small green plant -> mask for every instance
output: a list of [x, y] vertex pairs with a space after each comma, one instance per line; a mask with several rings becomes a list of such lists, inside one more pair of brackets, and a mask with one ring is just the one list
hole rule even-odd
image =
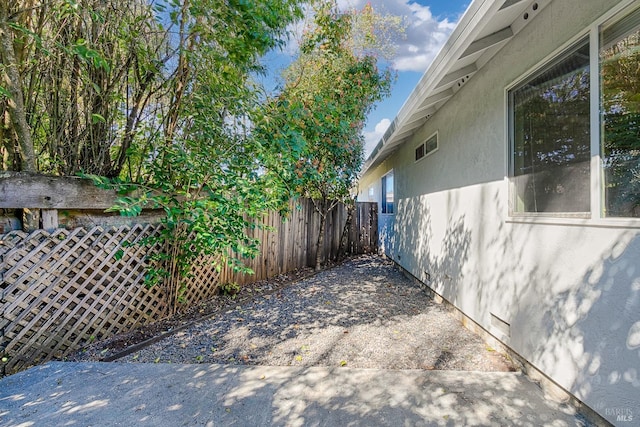
[[235, 282], [229, 282], [231, 283], [226, 283], [221, 285], [220, 288], [222, 294], [224, 295], [231, 296], [235, 296], [241, 290], [241, 286]]

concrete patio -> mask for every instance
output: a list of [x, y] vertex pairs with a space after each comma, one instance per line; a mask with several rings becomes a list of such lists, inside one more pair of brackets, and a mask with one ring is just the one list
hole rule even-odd
[[480, 426], [499, 425], [522, 426], [579, 426], [588, 425], [572, 408], [546, 400], [538, 386], [519, 373], [410, 370], [392, 370], [314, 367], [282, 367], [250, 366], [52, 362], [0, 379], [0, 426], [176, 426], [180, 425], [295, 426]]

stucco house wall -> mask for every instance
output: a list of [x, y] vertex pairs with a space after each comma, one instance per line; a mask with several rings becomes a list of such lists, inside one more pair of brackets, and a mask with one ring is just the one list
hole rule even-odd
[[[621, 411], [634, 418], [632, 424], [640, 422], [640, 219], [519, 218], [509, 215], [507, 89], [529, 72], [597, 25], [627, 2], [608, 0], [556, 0], [550, 2], [529, 26], [512, 39], [405, 143], [380, 165], [366, 171], [359, 184], [359, 200], [369, 200], [372, 193], [380, 200], [380, 178], [390, 170], [394, 171], [396, 213], [380, 217], [380, 233], [383, 252], [556, 382], [611, 422], [622, 425], [615, 415]], [[414, 149], [437, 130], [439, 139], [439, 150], [415, 162]]]

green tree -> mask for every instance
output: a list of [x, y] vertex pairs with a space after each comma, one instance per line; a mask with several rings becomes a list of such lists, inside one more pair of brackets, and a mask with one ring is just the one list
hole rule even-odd
[[300, 16], [297, 0], [273, 0], [262, 2], [207, 0], [133, 0], [124, 5], [116, 0], [19, 0], [0, 4], [0, 121], [0, 142], [5, 170], [29, 170], [70, 176], [81, 171], [108, 177], [125, 177], [132, 181], [149, 181], [149, 166], [161, 147], [169, 143], [190, 124], [186, 109], [193, 93], [208, 84], [205, 80], [215, 74], [213, 89], [218, 92], [215, 119], [235, 114], [240, 109], [251, 110], [247, 103], [220, 105], [230, 98], [242, 97], [248, 77], [260, 68], [257, 57], [281, 43], [287, 25]]
[[184, 280], [194, 260], [203, 255], [241, 270], [244, 267], [229, 252], [249, 256], [257, 252], [256, 242], [247, 237], [247, 229], [255, 227], [264, 211], [281, 206], [281, 196], [271, 173], [261, 173], [259, 159], [277, 155], [264, 150], [251, 134], [252, 114], [261, 99], [252, 78], [261, 71], [260, 59], [266, 52], [284, 43], [288, 25], [302, 16], [298, 0], [266, 0], [252, 3], [242, 0], [135, 0], [124, 6], [117, 0], [21, 0], [0, 5], [2, 75], [0, 109], [3, 122], [0, 133], [5, 169], [31, 170], [68, 175], [80, 172], [102, 186], [116, 187], [128, 194], [113, 208], [126, 215], [137, 215], [145, 205], [166, 211], [162, 233], [146, 241], [163, 248], [151, 257], [156, 261], [148, 276], [149, 284], [164, 283], [175, 310], [181, 298]]
[[[266, 145], [283, 154], [277, 164], [266, 163], [269, 170], [286, 182], [293, 193], [311, 199], [320, 217], [319, 235], [316, 244], [316, 269], [320, 268], [325, 225], [328, 214], [341, 202], [349, 202], [351, 190], [360, 171], [363, 159], [363, 144], [362, 131], [366, 116], [376, 102], [388, 94], [392, 80], [390, 69], [383, 71], [378, 68], [378, 58], [364, 48], [378, 43], [372, 26], [354, 26], [363, 15], [369, 16], [375, 12], [369, 6], [359, 13], [340, 13], [334, 0], [318, 3], [315, 12], [315, 25], [305, 33], [298, 57], [285, 72], [285, 85], [281, 93], [266, 104], [265, 120], [260, 123], [256, 132]], [[354, 37], [354, 31], [368, 28], [368, 32]], [[366, 41], [367, 45], [357, 42]]]
[[[11, 10], [7, 1], [0, 4], [0, 57], [2, 64], [0, 71], [2, 79], [0, 81], [4, 87], [0, 86], [0, 95], [3, 99], [3, 121], [9, 122], [12, 130], [12, 144], [8, 144], [3, 140], [3, 146], [12, 151], [14, 147], [18, 148], [17, 153], [22, 162], [21, 168], [27, 171], [32, 172], [36, 170], [36, 158], [25, 109], [25, 103], [22, 91], [23, 85], [19, 70], [18, 63], [14, 50], [14, 42], [9, 20]], [[10, 126], [1, 126], [5, 128]]]
[[[143, 123], [150, 121], [148, 105], [159, 105], [162, 98], [160, 91], [167, 78], [162, 75], [162, 59], [168, 50], [167, 35], [158, 24], [152, 6], [141, 0], [131, 1], [124, 8], [116, 1], [86, 0], [53, 0], [49, 1], [21, 0], [4, 4], [0, 20], [4, 47], [0, 52], [6, 81], [10, 80], [13, 90], [0, 105], [0, 111], [8, 113], [0, 137], [4, 151], [3, 169], [29, 169], [49, 173], [71, 175], [81, 170], [108, 176], [117, 176], [120, 172]], [[23, 104], [23, 115], [11, 110], [12, 103], [19, 104], [21, 99]], [[19, 127], [14, 124], [19, 116], [23, 118], [25, 126]], [[25, 153], [30, 151], [35, 153], [33, 163]], [[11, 148], [18, 145], [26, 147], [18, 152]]]
[[165, 227], [159, 239], [166, 249], [155, 256], [162, 268], [151, 271], [150, 283], [163, 281], [169, 290], [175, 307], [180, 300], [184, 281], [194, 261], [202, 255], [216, 256], [220, 263], [227, 263], [239, 270], [246, 270], [235, 256], [228, 256], [230, 252], [240, 256], [254, 256], [258, 250], [257, 242], [247, 237], [247, 230], [258, 226], [263, 212], [280, 207], [280, 199], [270, 174], [260, 174], [259, 158], [274, 155], [263, 151], [250, 132], [251, 114], [259, 101], [257, 89], [252, 82], [252, 75], [260, 70], [259, 58], [270, 49], [277, 47], [285, 33], [287, 25], [299, 16], [298, 4], [292, 0], [272, 0], [259, 2], [203, 0], [183, 2], [180, 6], [169, 5], [167, 10], [173, 26], [178, 29], [175, 42], [177, 55], [174, 73], [169, 85], [169, 103], [163, 108], [161, 139], [154, 144], [153, 158], [145, 168], [149, 170], [147, 184], [137, 187], [143, 190], [143, 195], [134, 199], [124, 199], [119, 209], [125, 213], [137, 213], [145, 203], [163, 207], [166, 213]]

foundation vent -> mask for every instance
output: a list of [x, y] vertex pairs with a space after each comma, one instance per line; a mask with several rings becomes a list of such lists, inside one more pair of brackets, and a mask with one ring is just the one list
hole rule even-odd
[[493, 313], [490, 313], [491, 317], [491, 326], [495, 329], [501, 332], [508, 337], [510, 337], [510, 324]]

